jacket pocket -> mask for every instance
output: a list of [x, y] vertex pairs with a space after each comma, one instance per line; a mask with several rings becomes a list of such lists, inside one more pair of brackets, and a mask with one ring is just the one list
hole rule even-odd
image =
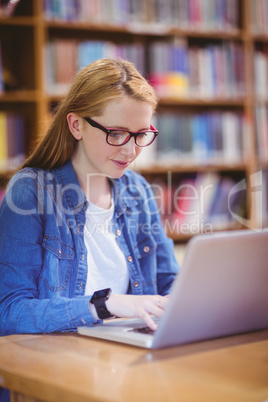
[[45, 235], [43, 239], [42, 245], [43, 249], [43, 264], [40, 276], [40, 278], [49, 289], [53, 291], [59, 291], [67, 288], [70, 278], [72, 267], [73, 261], [75, 257], [75, 252], [74, 248], [70, 245], [66, 244], [59, 239], [51, 236]]

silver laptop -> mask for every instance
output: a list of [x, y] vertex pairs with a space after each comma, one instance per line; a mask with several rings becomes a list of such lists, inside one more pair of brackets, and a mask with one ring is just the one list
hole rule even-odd
[[181, 271], [174, 282], [171, 290], [169, 302], [159, 322], [157, 330], [153, 333], [148, 333], [145, 328], [145, 324], [139, 319], [120, 319], [108, 320], [102, 324], [78, 328], [78, 333], [82, 335], [154, 349], [168, 347], [208, 339], [268, 328], [268, 230], [257, 232], [245, 230], [230, 232], [225, 232], [214, 234], [197, 235], [189, 241]]

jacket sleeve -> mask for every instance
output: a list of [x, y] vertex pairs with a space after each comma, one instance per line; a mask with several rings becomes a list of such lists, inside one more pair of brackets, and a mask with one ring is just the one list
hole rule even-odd
[[80, 325], [90, 324], [95, 322], [88, 309], [89, 297], [83, 296], [72, 298], [56, 296], [50, 299], [39, 299], [38, 280], [42, 267], [42, 260], [43, 218], [41, 212], [44, 200], [40, 187], [33, 177], [18, 174], [12, 179], [0, 209], [0, 334], [5, 335], [17, 333], [40, 333], [71, 330], [76, 328]]

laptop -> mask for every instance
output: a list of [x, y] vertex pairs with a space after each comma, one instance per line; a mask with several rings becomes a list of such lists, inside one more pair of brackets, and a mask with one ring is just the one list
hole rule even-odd
[[108, 320], [101, 324], [79, 327], [78, 333], [85, 336], [133, 345], [150, 349], [158, 349], [220, 337], [268, 328], [268, 230], [256, 232], [248, 230], [197, 235], [188, 242], [182, 267], [172, 286], [169, 301], [154, 333], [149, 333], [144, 329], [145, 325], [141, 319], [116, 319]]

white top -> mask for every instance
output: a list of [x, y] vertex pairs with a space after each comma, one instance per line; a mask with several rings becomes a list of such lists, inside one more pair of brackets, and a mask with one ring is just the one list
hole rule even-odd
[[90, 202], [86, 212], [86, 218], [84, 234], [84, 240], [87, 250], [87, 261], [88, 271], [85, 295], [92, 295], [94, 291], [106, 288], [111, 288], [113, 293], [126, 294], [129, 283], [129, 274], [125, 257], [116, 240], [115, 236], [112, 232], [112, 219], [114, 212], [114, 204], [112, 200], [112, 204], [110, 209], [103, 209], [91, 203]]

